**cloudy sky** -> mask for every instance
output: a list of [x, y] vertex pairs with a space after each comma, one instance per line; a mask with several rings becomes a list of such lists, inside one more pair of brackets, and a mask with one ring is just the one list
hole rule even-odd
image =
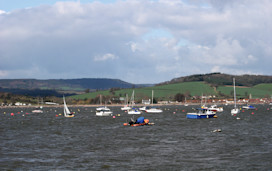
[[98, 0], [61, 0], [0, 0], [0, 79], [15, 78], [55, 79], [80, 78], [117, 78], [132, 83], [157, 83], [170, 80], [177, 77], [195, 74], [203, 74], [213, 72], [219, 72], [231, 74], [255, 74], [272, 75], [272, 0], [230, 0], [226, 1], [216, 0]]

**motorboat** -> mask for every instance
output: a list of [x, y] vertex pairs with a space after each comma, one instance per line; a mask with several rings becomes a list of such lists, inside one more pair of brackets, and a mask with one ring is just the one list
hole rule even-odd
[[186, 117], [189, 119], [199, 119], [210, 118], [214, 118], [216, 116], [216, 112], [212, 111], [208, 109], [200, 108], [199, 109], [198, 107], [197, 112], [187, 113]]
[[141, 114], [142, 113], [139, 109], [135, 108], [133, 108], [129, 110], [126, 112], [129, 114]]
[[223, 107], [217, 107], [217, 105], [212, 105], [212, 106], [208, 108], [210, 110], [216, 112], [223, 112]]
[[253, 110], [255, 110], [257, 108], [251, 105], [245, 105], [247, 106], [242, 106], [242, 109]]
[[113, 112], [108, 108], [103, 108], [105, 109], [97, 110], [96, 112], [96, 116], [111, 116]]
[[152, 107], [150, 108], [145, 110], [146, 113], [162, 113], [163, 111], [163, 110], [158, 108]]

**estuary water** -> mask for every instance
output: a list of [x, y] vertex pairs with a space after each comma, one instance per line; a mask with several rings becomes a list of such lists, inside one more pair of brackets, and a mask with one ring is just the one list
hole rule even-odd
[[[224, 106], [224, 112], [217, 114], [218, 118], [206, 119], [186, 119], [186, 112], [193, 112], [192, 107], [196, 108], [197, 106], [161, 106], [164, 112], [160, 114], [141, 114], [156, 124], [152, 126], [141, 126], [137, 127], [123, 126], [124, 122], [128, 121], [132, 116], [120, 110], [120, 107], [111, 107], [115, 117], [95, 117], [95, 107], [69, 107], [75, 114], [75, 118], [66, 118], [59, 114], [63, 113], [63, 108], [44, 108], [44, 114], [31, 114], [31, 108], [0, 108], [0, 170], [7, 170], [272, 170], [272, 109], [267, 105], [256, 105], [257, 110], [246, 110], [235, 117], [230, 115], [230, 111], [233, 106]], [[221, 132], [213, 132], [217, 129], [221, 129]], [[133, 117], [136, 119], [140, 115]]]

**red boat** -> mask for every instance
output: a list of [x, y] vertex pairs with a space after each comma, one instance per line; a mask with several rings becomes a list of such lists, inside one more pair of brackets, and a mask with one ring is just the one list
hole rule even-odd
[[125, 126], [139, 126], [150, 125], [154, 125], [154, 123], [150, 123], [149, 120], [150, 119], [144, 119], [144, 117], [140, 117], [135, 121], [131, 118], [130, 122], [122, 124]]

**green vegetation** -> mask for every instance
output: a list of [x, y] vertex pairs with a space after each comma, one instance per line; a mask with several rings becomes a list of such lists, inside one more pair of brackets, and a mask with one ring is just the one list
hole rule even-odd
[[[236, 94], [238, 98], [248, 98], [250, 95], [251, 93], [252, 98], [270, 97], [271, 94], [272, 96], [272, 84], [261, 84], [251, 87], [241, 87], [237, 86], [236, 89]], [[231, 86], [221, 86], [217, 88], [217, 91], [220, 92], [225, 95], [233, 97], [233, 87]]]
[[[216, 95], [214, 88], [207, 84], [203, 82], [187, 82], [183, 83], [179, 83], [173, 84], [163, 85], [152, 87], [139, 88], [135, 88], [135, 99], [137, 100], [146, 99], [150, 99], [152, 95], [152, 90], [154, 90], [154, 98], [156, 98], [160, 100], [173, 100], [176, 94], [179, 93], [183, 94], [187, 96], [200, 96], [203, 92], [203, 94], [212, 95]], [[125, 97], [126, 94], [131, 95], [133, 90], [134, 89], [120, 89], [115, 91], [111, 90], [105, 91], [92, 92], [90, 93], [72, 96], [70, 97], [78, 100], [83, 99], [95, 98], [101, 94], [104, 96], [110, 96], [110, 95], [118, 97]]]
[[18, 101], [25, 102], [33, 102], [33, 97], [41, 97], [58, 103], [62, 103], [62, 95], [67, 96], [67, 101], [71, 104], [98, 104], [100, 100], [99, 96], [101, 93], [103, 103], [122, 103], [119, 97], [131, 96], [133, 90], [135, 90], [135, 99], [138, 104], [143, 99], [147, 100], [151, 98], [152, 90], [154, 90], [154, 101], [183, 101], [185, 98], [190, 99], [191, 97], [205, 95], [214, 95], [219, 98], [233, 98], [233, 92], [232, 81], [234, 76], [236, 79], [236, 90], [238, 98], [260, 98], [265, 97], [270, 98], [272, 94], [272, 76], [245, 75], [237, 76], [218, 73], [213, 73], [209, 74], [202, 74], [183, 77], [173, 79], [173, 80], [155, 85], [138, 85], [132, 84], [116, 79], [78, 79], [56, 80], [40, 80], [28, 79], [0, 80], [0, 92], [2, 92], [0, 99], [0, 103], [10, 103]]

